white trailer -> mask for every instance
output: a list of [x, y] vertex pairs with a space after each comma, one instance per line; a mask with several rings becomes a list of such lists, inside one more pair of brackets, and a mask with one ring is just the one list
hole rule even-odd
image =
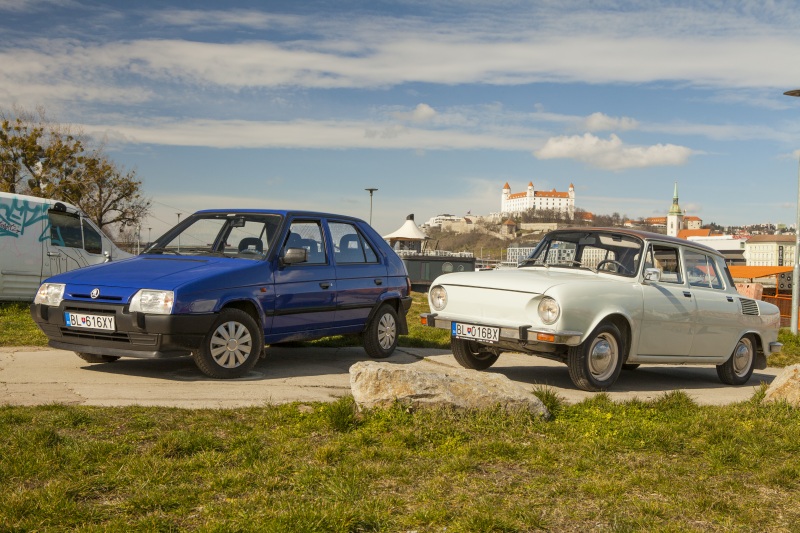
[[41, 282], [52, 275], [90, 265], [131, 257], [129, 253], [122, 251], [101, 231], [96, 227], [80, 209], [68, 203], [50, 199], [0, 192], [0, 301], [32, 301]]

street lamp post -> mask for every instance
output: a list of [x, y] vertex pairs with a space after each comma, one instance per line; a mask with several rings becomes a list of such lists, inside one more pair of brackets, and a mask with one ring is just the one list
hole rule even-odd
[[366, 188], [365, 190], [369, 192], [370, 196], [370, 207], [369, 224], [372, 225], [372, 205], [373, 193], [379, 189], [376, 188]]
[[[795, 250], [792, 281], [792, 293], [791, 330], [792, 334], [797, 335], [798, 331], [798, 306], [800, 303], [800, 294], [798, 286], [800, 285], [800, 160], [799, 158], [798, 169], [798, 201], [795, 228], [796, 239], [795, 242]], [[794, 90], [786, 91], [784, 95], [796, 97], [800, 97], [800, 88]]]

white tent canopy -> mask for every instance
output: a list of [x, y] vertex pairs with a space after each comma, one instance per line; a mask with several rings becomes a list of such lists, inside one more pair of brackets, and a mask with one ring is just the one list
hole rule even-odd
[[389, 241], [392, 243], [399, 240], [406, 241], [422, 241], [430, 238], [418, 228], [414, 221], [414, 215], [410, 214], [406, 219], [405, 223], [397, 230], [390, 234], [383, 236], [384, 239]]

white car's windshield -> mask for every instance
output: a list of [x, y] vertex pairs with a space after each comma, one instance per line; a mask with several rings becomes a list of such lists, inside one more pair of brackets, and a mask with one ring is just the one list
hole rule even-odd
[[549, 267], [553, 266], [569, 268], [584, 268], [632, 277], [636, 275], [642, 254], [643, 244], [641, 240], [628, 235], [611, 232], [585, 231], [550, 232], [537, 247], [531, 256], [519, 266], [541, 265]]
[[281, 220], [281, 216], [273, 215], [243, 214], [207, 214], [193, 216], [160, 238], [143, 252], [147, 254], [206, 255], [215, 255], [253, 259], [263, 259], [274, 240], [276, 232]]

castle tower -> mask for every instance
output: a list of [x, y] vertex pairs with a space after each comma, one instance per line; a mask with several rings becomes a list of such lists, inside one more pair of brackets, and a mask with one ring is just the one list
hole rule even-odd
[[673, 201], [667, 217], [667, 235], [670, 236], [676, 237], [683, 226], [684, 214], [679, 205], [678, 198], [678, 189], [677, 182], [675, 182], [674, 189]]

